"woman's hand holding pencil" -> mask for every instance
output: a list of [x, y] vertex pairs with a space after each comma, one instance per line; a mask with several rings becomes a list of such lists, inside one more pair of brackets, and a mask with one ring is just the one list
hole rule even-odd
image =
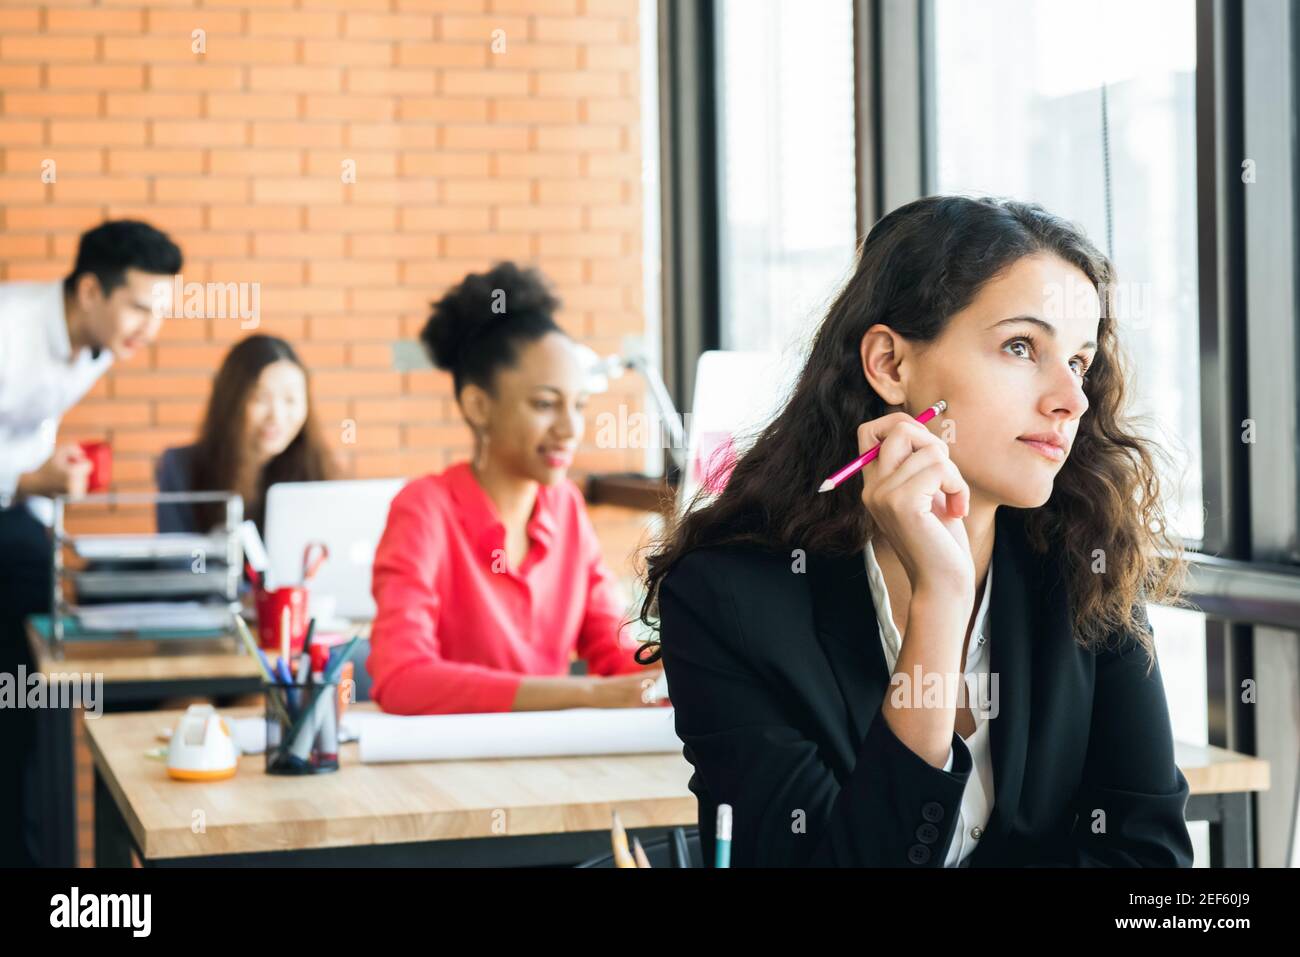
[[864, 481], [862, 500], [880, 534], [884, 536], [907, 573], [914, 593], [927, 589], [953, 597], [974, 593], [974, 567], [964, 521], [970, 506], [970, 488], [949, 456], [947, 442], [930, 432], [920, 420], [899, 411], [864, 423], [858, 428], [858, 443], [863, 454], [878, 446], [878, 452], [862, 469]]

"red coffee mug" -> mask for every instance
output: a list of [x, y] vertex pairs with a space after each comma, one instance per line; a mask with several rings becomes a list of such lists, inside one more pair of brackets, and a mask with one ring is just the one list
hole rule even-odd
[[110, 487], [112, 476], [112, 456], [111, 447], [107, 441], [83, 441], [78, 444], [91, 464], [87, 487], [87, 492], [92, 493], [102, 491]]
[[286, 586], [269, 591], [259, 587], [254, 594], [257, 614], [259, 643], [264, 650], [278, 652], [282, 651], [281, 636], [282, 621], [285, 609], [289, 610], [290, 654], [300, 653], [305, 642], [307, 623], [307, 590], [301, 586]]

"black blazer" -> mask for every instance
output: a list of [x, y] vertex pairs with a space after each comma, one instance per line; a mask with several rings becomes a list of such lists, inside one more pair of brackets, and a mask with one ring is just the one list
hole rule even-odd
[[[702, 850], [711, 864], [717, 803], [733, 805], [732, 866], [874, 866], [943, 867], [973, 759], [963, 739], [954, 732], [952, 771], [931, 766], [896, 738], [879, 711], [890, 684], [862, 552], [845, 557], [808, 555], [805, 572], [797, 572], [795, 557], [745, 546], [717, 546], [690, 551], [664, 577], [659, 598], [663, 660], [684, 755], [694, 768], [689, 786], [698, 799]], [[1033, 556], [1024, 535], [1023, 511], [1002, 507], [997, 511], [990, 618], [991, 671], [998, 675], [998, 711], [989, 719], [995, 798], [990, 820], [967, 866], [1192, 866], [1192, 848], [1184, 816], [1189, 787], [1175, 762], [1171, 727], [1158, 666], [1146, 677], [1147, 655], [1129, 635], [1120, 647], [1092, 654], [1078, 646], [1071, 631], [1059, 556]]]

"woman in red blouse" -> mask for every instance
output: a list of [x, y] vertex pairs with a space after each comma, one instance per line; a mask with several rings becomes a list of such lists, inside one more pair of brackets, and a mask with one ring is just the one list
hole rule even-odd
[[[390, 713], [424, 714], [637, 706], [663, 666], [642, 667], [632, 658], [638, 642], [622, 625], [627, 610], [603, 558], [579, 489], [565, 476], [584, 429], [584, 373], [571, 341], [552, 318], [559, 304], [536, 273], [505, 262], [486, 273], [470, 275], [438, 301], [420, 337], [436, 366], [451, 373], [457, 402], [475, 437], [474, 459], [410, 482], [395, 498], [373, 564], [372, 589], [377, 605], [368, 663], [374, 699]], [[589, 676], [568, 675], [573, 651], [589, 663]]]

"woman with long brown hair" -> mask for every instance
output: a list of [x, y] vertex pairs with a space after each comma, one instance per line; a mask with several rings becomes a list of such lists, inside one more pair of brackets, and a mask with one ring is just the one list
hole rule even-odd
[[[1184, 817], [1189, 785], [1175, 763], [1170, 723], [1145, 602], [1178, 603], [1186, 567], [1177, 540], [1167, 533], [1152, 445], [1126, 419], [1126, 365], [1117, 339], [1112, 266], [1074, 226], [1030, 203], [934, 196], [903, 206], [880, 220], [861, 244], [854, 273], [829, 309], [787, 405], [739, 460], [718, 497], [686, 512], [651, 552], [641, 618], [661, 631], [640, 659], [662, 658], [698, 802], [705, 859], [712, 859], [717, 805], [732, 805], [734, 865], [965, 866], [1191, 866], [1192, 852]], [[818, 492], [824, 479], [877, 444], [879, 456], [831, 491]], [[922, 426], [914, 417], [942, 399], [947, 409]]]
[[[267, 488], [278, 482], [327, 480], [335, 475], [335, 463], [325, 445], [310, 407], [307, 369], [289, 343], [278, 337], [259, 334], [247, 337], [230, 349], [217, 373], [200, 432], [195, 444], [166, 450], [157, 465], [157, 483], [160, 491], [233, 491], [242, 494], [245, 514], [262, 530]], [[223, 504], [192, 505], [167, 503], [157, 505], [158, 531], [207, 531], [224, 520]]]

